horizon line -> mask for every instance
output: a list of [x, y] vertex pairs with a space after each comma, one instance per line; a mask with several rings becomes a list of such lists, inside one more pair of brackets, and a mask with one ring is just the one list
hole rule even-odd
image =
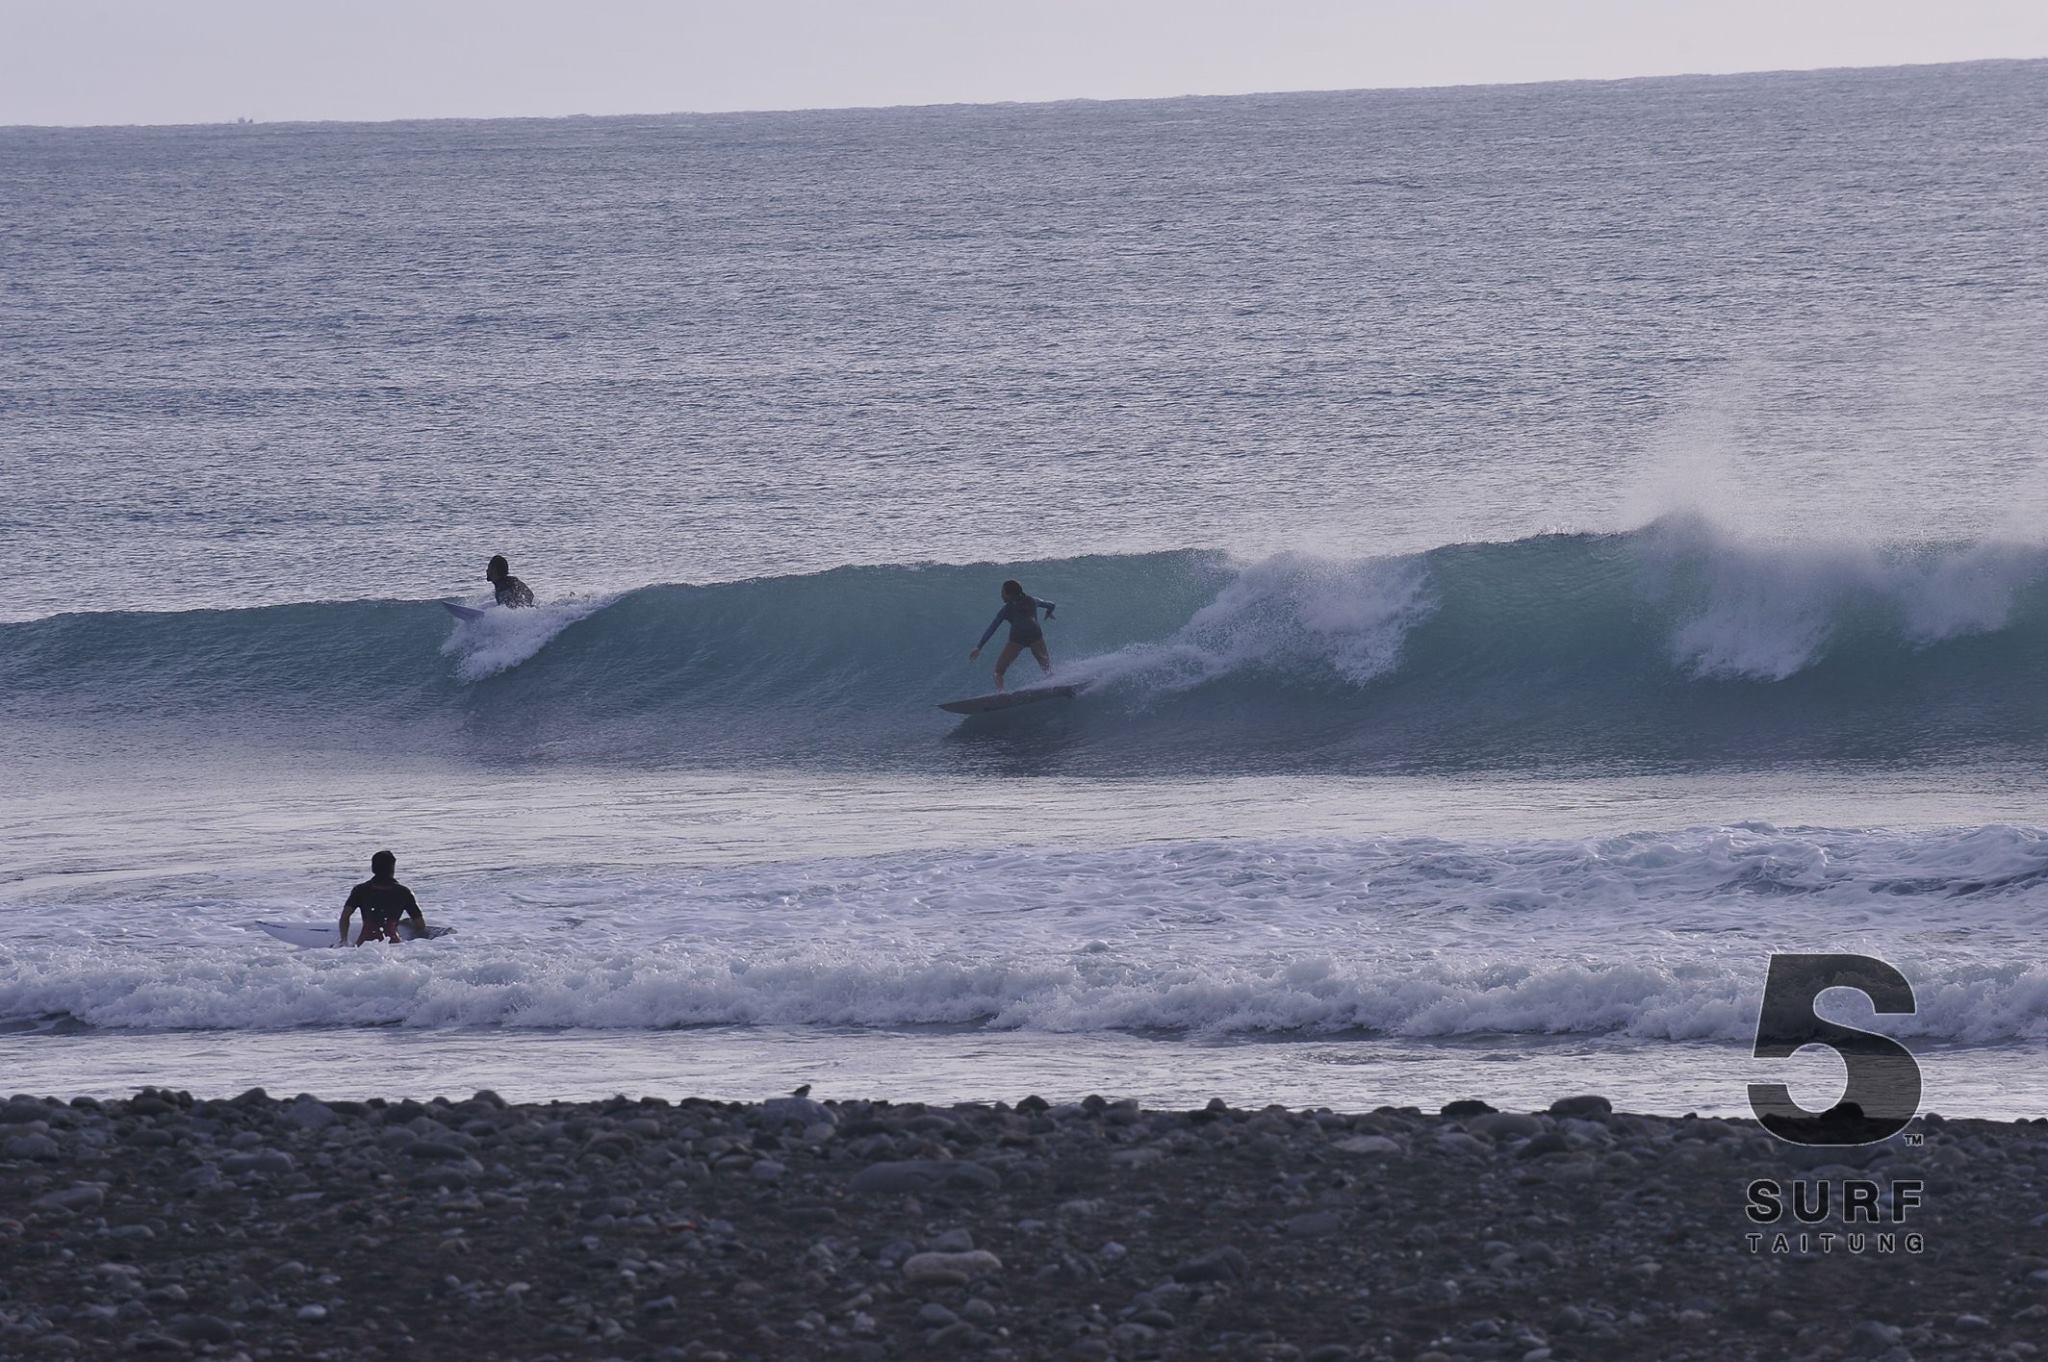
[[872, 104], [772, 106], [746, 108], [590, 113], [498, 114], [444, 114], [366, 118], [258, 118], [246, 116], [202, 121], [73, 123], [0, 123], [0, 131], [88, 131], [240, 127], [381, 126], [390, 124], [771, 117], [799, 114], [904, 112], [917, 110], [1049, 108], [1077, 104], [1134, 104], [1320, 95], [1425, 93], [1443, 91], [1577, 85], [1608, 85], [1752, 77], [1774, 77], [2048, 63], [2046, 55], [2029, 57], [1991, 57], [1932, 62], [1669, 72], [1624, 76], [1579, 76], [1521, 80], [1255, 90], [1214, 93], [1189, 92], [1167, 95], [1071, 96], [1044, 99], [962, 100]]

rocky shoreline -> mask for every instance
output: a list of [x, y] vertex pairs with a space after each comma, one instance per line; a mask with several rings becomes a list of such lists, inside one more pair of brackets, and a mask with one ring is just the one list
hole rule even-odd
[[[108, 1357], [562, 1359], [998, 1358], [1521, 1359], [2035, 1358], [2048, 1331], [2048, 1123], [1921, 1120], [1886, 1145], [1824, 1152], [1784, 1145], [1747, 1121], [1618, 1115], [1599, 1097], [1565, 1098], [1543, 1113], [1498, 1112], [1475, 1100], [1438, 1111], [1149, 1110], [1110, 1100], [950, 1106], [788, 1098], [756, 1104], [620, 1099], [602, 1103], [511, 1105], [486, 1092], [458, 1102], [274, 1100], [257, 1090], [225, 1101], [149, 1089], [126, 1101], [11, 1099], [0, 1105], [0, 1359]], [[1745, 1210], [1759, 1178], [1780, 1186], [1787, 1212], [1778, 1226], [1755, 1225]], [[1843, 1222], [1848, 1183], [1875, 1183], [1879, 1222]], [[1794, 1224], [1790, 1201], [1825, 1184], [1834, 1196], [1825, 1222]]]

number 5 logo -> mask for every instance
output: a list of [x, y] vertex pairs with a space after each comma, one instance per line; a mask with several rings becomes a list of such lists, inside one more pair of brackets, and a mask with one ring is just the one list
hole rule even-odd
[[1913, 1014], [1917, 1008], [1910, 984], [1896, 968], [1872, 957], [1846, 954], [1772, 954], [1753, 1053], [1757, 1059], [1786, 1059], [1805, 1046], [1819, 1044], [1835, 1050], [1847, 1067], [1847, 1084], [1841, 1099], [1825, 1113], [1812, 1113], [1797, 1105], [1785, 1084], [1751, 1084], [1747, 1089], [1752, 1110], [1765, 1129], [1780, 1139], [1806, 1146], [1852, 1146], [1880, 1142], [1896, 1134], [1916, 1116], [1922, 1092], [1921, 1071], [1913, 1055], [1894, 1039], [1822, 1019], [1815, 1010], [1819, 995], [1832, 988], [1849, 988], [1865, 994], [1878, 1014]]

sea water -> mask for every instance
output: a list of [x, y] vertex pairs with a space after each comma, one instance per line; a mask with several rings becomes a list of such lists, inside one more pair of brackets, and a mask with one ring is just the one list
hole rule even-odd
[[[1839, 1090], [1839, 1061], [1749, 1059], [1772, 951], [1861, 952], [1894, 962], [1916, 989], [1911, 1017], [1831, 994], [1828, 1014], [1901, 1037], [1921, 1055], [1929, 1106], [1950, 1114], [2036, 1115], [2048, 1058], [2048, 815], [2048, 546], [2041, 359], [2048, 340], [2048, 62], [1482, 89], [703, 117], [0, 132], [0, 1090], [108, 1094], [151, 1083], [211, 1092], [763, 1095], [791, 1087], [937, 1100], [1106, 1091], [1161, 1102], [1534, 1102], [1588, 1088], [1644, 1110], [1742, 1110], [1748, 1082], [1786, 1079], [1815, 1106]], [[1059, 608], [1047, 636], [1079, 698], [962, 722], [934, 705], [990, 685], [967, 655], [1012, 575]], [[449, 938], [393, 950], [294, 951], [251, 930], [257, 920], [325, 921], [383, 846]], [[482, 562], [503, 551], [541, 605], [459, 624], [433, 602], [486, 603]]]

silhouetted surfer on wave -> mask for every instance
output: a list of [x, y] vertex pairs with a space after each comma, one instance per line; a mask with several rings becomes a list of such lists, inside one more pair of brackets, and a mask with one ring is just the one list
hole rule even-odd
[[535, 601], [533, 593], [523, 581], [510, 573], [508, 561], [502, 554], [491, 557], [487, 568], [486, 579], [493, 585], [497, 604], [504, 607], [534, 607]]
[[1042, 609], [1047, 619], [1053, 618], [1056, 603], [1036, 599], [1025, 593], [1020, 583], [1014, 579], [1005, 581], [1001, 588], [1003, 604], [970, 655], [970, 660], [978, 659], [982, 648], [1006, 621], [1012, 630], [996, 664], [994, 675], [997, 693], [1004, 691], [1006, 671], [1023, 650], [1029, 649], [1045, 674], [1050, 675], [1052, 670], [1047, 646], [1037, 612]]

